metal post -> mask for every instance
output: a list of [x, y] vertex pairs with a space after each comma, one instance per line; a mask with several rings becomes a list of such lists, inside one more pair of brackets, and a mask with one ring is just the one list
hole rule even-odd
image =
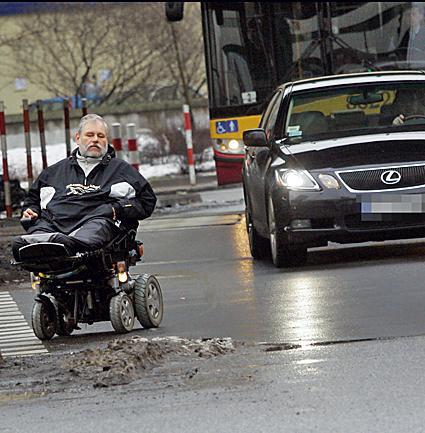
[[5, 196], [5, 206], [7, 218], [11, 218], [13, 213], [12, 206], [11, 193], [9, 175], [7, 156], [6, 126], [5, 116], [4, 111], [4, 105], [3, 101], [0, 101], [0, 135], [1, 147], [3, 163], [3, 181]]
[[137, 170], [139, 170], [139, 156], [137, 146], [136, 136], [135, 125], [134, 123], [130, 123], [126, 125], [127, 127], [128, 153], [129, 151], [129, 163]]
[[70, 129], [70, 125], [69, 104], [69, 99], [65, 98], [63, 102], [64, 114], [65, 134], [66, 149], [66, 153], [67, 157], [69, 157], [71, 153]]
[[33, 174], [32, 159], [31, 148], [30, 125], [30, 120], [29, 115], [28, 100], [24, 98], [23, 103], [23, 117], [24, 131], [26, 151], [27, 165], [27, 171], [28, 188], [29, 190], [33, 182]]
[[113, 123], [112, 126], [112, 144], [115, 150], [117, 157], [123, 159], [123, 151], [121, 133], [121, 127], [120, 123]]
[[82, 98], [81, 103], [82, 101], [82, 116], [84, 116], [88, 114], [87, 101], [87, 99], [86, 98]]
[[190, 110], [189, 105], [185, 104], [183, 105], [184, 123], [185, 135], [187, 151], [187, 159], [189, 171], [189, 178], [191, 186], [196, 184], [195, 168], [194, 163], [193, 153], [192, 132], [192, 128], [190, 116]]
[[44, 170], [47, 166], [46, 144], [45, 133], [44, 118], [43, 113], [42, 104], [41, 100], [37, 100], [38, 125], [40, 139], [40, 143], [42, 158], [42, 164]]

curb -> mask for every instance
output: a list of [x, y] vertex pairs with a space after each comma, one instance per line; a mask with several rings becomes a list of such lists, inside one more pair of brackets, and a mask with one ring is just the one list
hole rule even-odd
[[177, 205], [182, 206], [202, 202], [201, 196], [199, 193], [193, 192], [194, 193], [183, 191], [177, 191], [173, 194], [165, 193], [161, 194], [157, 192], [157, 208], [172, 207]]

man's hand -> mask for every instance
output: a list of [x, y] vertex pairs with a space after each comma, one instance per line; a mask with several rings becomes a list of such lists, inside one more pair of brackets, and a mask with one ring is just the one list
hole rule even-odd
[[116, 212], [114, 207], [112, 206], [113, 219], [115, 222], [116, 218]]
[[38, 214], [31, 209], [29, 208], [23, 212], [22, 216], [25, 218], [35, 219], [38, 218]]
[[401, 114], [395, 118], [392, 123], [393, 125], [398, 126], [403, 125], [404, 123], [405, 116], [402, 114]]

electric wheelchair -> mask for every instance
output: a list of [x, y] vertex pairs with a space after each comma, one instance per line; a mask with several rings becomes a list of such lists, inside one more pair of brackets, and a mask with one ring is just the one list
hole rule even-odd
[[128, 269], [143, 258], [143, 244], [135, 239], [137, 230], [132, 229], [121, 233], [102, 249], [69, 255], [63, 244], [46, 242], [27, 245], [19, 249], [20, 260], [14, 263], [31, 273], [32, 286], [37, 292], [32, 311], [32, 325], [35, 335], [41, 340], [50, 340], [56, 334], [60, 336], [68, 336], [83, 323], [89, 324], [110, 320], [115, 331], [119, 333], [127, 333], [133, 329], [136, 317], [144, 328], [159, 327], [163, 316], [163, 299], [160, 285], [154, 275], [142, 274], [133, 278]]

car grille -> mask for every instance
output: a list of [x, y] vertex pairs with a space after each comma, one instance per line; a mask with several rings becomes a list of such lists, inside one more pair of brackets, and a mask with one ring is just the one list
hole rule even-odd
[[[371, 191], [408, 188], [425, 185], [425, 165], [415, 165], [413, 166], [390, 167], [375, 169], [352, 171], [346, 171], [337, 173], [341, 180], [349, 189], [359, 191]], [[385, 184], [381, 179], [382, 174], [389, 170], [396, 170], [401, 176], [401, 180], [395, 184]]]

